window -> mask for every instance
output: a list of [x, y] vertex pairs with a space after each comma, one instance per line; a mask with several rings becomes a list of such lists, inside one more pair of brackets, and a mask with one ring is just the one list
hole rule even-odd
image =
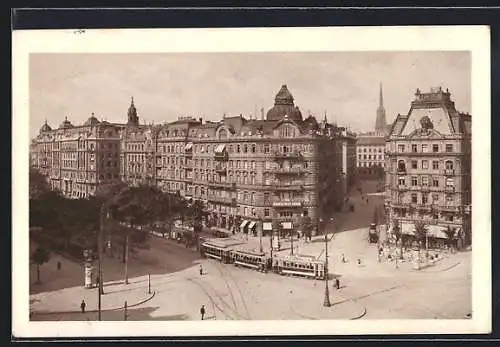
[[252, 153], [256, 153], [256, 145], [254, 144], [253, 143], [251, 149], [252, 147]]
[[403, 160], [400, 160], [398, 163], [398, 172], [406, 172], [406, 168], [405, 163]]
[[428, 169], [429, 165], [428, 164], [428, 160], [422, 160], [422, 169]]
[[362, 155], [360, 155], [362, 154], [358, 155], [358, 159], [361, 160], [362, 159]]
[[433, 187], [439, 187], [439, 179], [437, 178], [433, 178], [432, 182], [433, 180]]
[[434, 153], [439, 152], [439, 145], [437, 144], [433, 144], [433, 151]]
[[446, 161], [445, 164], [446, 169], [448, 170], [452, 170], [453, 168], [453, 162], [451, 161]]
[[446, 204], [452, 204], [454, 200], [453, 197], [453, 195], [451, 194], [446, 194]]
[[269, 217], [270, 216], [270, 212], [269, 209], [264, 209], [264, 215], [265, 217]]
[[422, 204], [427, 204], [428, 200], [428, 195], [426, 194], [422, 194]]
[[411, 202], [413, 203], [417, 203], [418, 201], [417, 195], [416, 193], [412, 193], [411, 196]]
[[398, 152], [404, 152], [405, 150], [405, 145], [401, 144], [399, 144], [398, 147]]
[[439, 195], [437, 194], [433, 194], [432, 197], [433, 203], [437, 203], [439, 199]]
[[428, 149], [428, 145], [426, 144], [422, 144], [422, 152], [425, 153], [426, 153]]
[[236, 152], [239, 153], [240, 153], [241, 149], [241, 147], [242, 146], [238, 145], [236, 147]]
[[414, 160], [413, 161], [412, 159], [411, 164], [412, 169], [417, 169], [418, 167], [418, 161]]
[[365, 153], [363, 156], [363, 159], [367, 160], [365, 159], [367, 159], [367, 155]]
[[423, 176], [422, 179], [422, 186], [428, 186], [428, 178], [427, 176]]
[[433, 170], [438, 170], [439, 168], [439, 161], [434, 160], [433, 162], [432, 160], [432, 166]]
[[248, 146], [245, 144], [243, 147], [243, 152], [246, 153], [248, 152]]
[[411, 179], [411, 184], [412, 186], [416, 186], [418, 185], [418, 181], [417, 177], [413, 176]]
[[452, 178], [447, 178], [445, 182], [447, 188], [448, 187], [454, 187], [454, 179]]
[[448, 153], [453, 152], [453, 144], [446, 144], [445, 149], [446, 153], [447, 151]]
[[450, 222], [453, 222], [454, 220], [454, 215], [452, 214], [447, 214], [446, 216], [446, 220]]
[[264, 147], [264, 153], [269, 153], [270, 151], [269, 144], [265, 144]]
[[403, 186], [405, 186], [405, 178], [403, 177], [399, 177], [398, 180], [398, 185]]
[[414, 153], [418, 151], [418, 147], [417, 144], [412, 144], [412, 152], [414, 152]]

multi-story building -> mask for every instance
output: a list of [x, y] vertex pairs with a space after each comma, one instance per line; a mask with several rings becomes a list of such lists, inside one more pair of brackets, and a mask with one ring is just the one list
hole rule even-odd
[[383, 102], [383, 98], [382, 85], [380, 85], [379, 96], [379, 105], [376, 114], [375, 131], [359, 134], [357, 136], [356, 150], [357, 152], [357, 170], [358, 178], [362, 179], [379, 178], [383, 178], [385, 165], [385, 142], [389, 127], [386, 123], [386, 113]]
[[437, 238], [446, 239], [444, 231], [448, 226], [453, 227], [459, 239], [467, 244], [471, 242], [471, 116], [457, 111], [448, 90], [444, 91], [440, 88], [432, 88], [429, 93], [424, 93], [417, 89], [415, 96], [407, 115], [398, 115], [391, 128], [387, 144], [386, 204], [391, 225], [397, 220], [404, 234], [413, 234], [414, 224], [417, 219], [423, 220], [427, 226], [429, 236]]
[[46, 122], [41, 128], [39, 134], [32, 142], [31, 151], [32, 165], [38, 168], [42, 174], [46, 175], [50, 186], [54, 189], [60, 190], [66, 196], [72, 198], [85, 198], [94, 194], [97, 185], [119, 181], [120, 165], [119, 161], [120, 143], [120, 128], [105, 121], [100, 122], [93, 114], [83, 125], [75, 126], [66, 118], [57, 129], [52, 129]]
[[[121, 145], [115, 149], [119, 157], [119, 170], [115, 174], [129, 184], [154, 184], [169, 192], [174, 192], [189, 199], [203, 200], [210, 214], [208, 221], [221, 228], [255, 234], [271, 232], [273, 224], [280, 223], [285, 230], [295, 227], [301, 216], [308, 215], [314, 222], [321, 218], [328, 218], [342, 202], [352, 181], [355, 165], [355, 136], [344, 128], [338, 127], [310, 116], [304, 119], [286, 85], [283, 85], [275, 98], [275, 105], [260, 119], [248, 119], [242, 116], [225, 116], [218, 122], [204, 121], [185, 117], [171, 123], [160, 125], [140, 125], [133, 99], [128, 111], [127, 125], [110, 125], [118, 137], [112, 139]], [[66, 127], [67, 133], [72, 133], [72, 128]], [[102, 122], [93, 127], [103, 127]], [[85, 148], [91, 145], [86, 140]]]

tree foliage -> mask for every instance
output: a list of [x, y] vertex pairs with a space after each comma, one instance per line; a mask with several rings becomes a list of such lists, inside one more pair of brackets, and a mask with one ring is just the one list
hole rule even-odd
[[424, 240], [425, 240], [427, 233], [427, 227], [424, 222], [425, 221], [420, 220], [416, 220], [414, 224], [414, 229], [415, 237], [419, 244]]
[[31, 262], [36, 265], [37, 269], [37, 283], [40, 283], [40, 266], [48, 262], [50, 258], [50, 254], [49, 253], [46, 249], [41, 247], [37, 247], [35, 251], [31, 254]]

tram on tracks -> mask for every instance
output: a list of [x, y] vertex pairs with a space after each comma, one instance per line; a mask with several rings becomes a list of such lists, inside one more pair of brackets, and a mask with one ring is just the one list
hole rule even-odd
[[215, 259], [220, 261], [224, 263], [228, 263], [232, 262], [232, 256], [231, 251], [234, 246], [240, 245], [244, 243], [243, 241], [227, 238], [222, 239], [204, 239], [202, 245], [201, 243], [200, 252], [203, 257], [207, 257]]
[[236, 246], [231, 252], [232, 263], [236, 266], [240, 266], [249, 268], [264, 272], [266, 272], [272, 267], [271, 258], [263, 252], [248, 249], [242, 246]]
[[289, 276], [295, 276], [312, 279], [325, 279], [325, 265], [323, 261], [317, 260], [315, 256], [301, 255], [290, 256], [284, 255], [277, 255], [272, 258], [266, 253], [255, 250], [249, 249], [245, 242], [241, 240], [230, 238], [222, 239], [204, 239], [201, 244], [200, 251], [202, 257], [211, 258], [226, 264], [232, 264], [238, 267], [243, 267], [264, 272], [271, 271], [280, 275]]
[[296, 256], [278, 256], [275, 263], [275, 267], [274, 271], [281, 275], [296, 276], [313, 279], [325, 279], [325, 266], [324, 262], [316, 259], [315, 257], [303, 255], [298, 255]]

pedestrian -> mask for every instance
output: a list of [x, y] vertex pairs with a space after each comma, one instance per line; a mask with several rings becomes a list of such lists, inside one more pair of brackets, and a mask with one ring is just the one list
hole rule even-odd
[[98, 275], [96, 278], [96, 287], [99, 287], [100, 283], [100, 278]]
[[357, 261], [358, 265], [361, 265], [361, 259], [358, 258]]
[[340, 282], [338, 278], [336, 278], [335, 281], [335, 286], [337, 290], [340, 289]]
[[368, 205], [369, 200], [368, 202], [368, 198], [366, 198], [366, 202]]
[[83, 313], [85, 313], [86, 304], [84, 300], [83, 299], [80, 305], [81, 311]]
[[344, 254], [342, 254], [342, 258], [341, 259], [342, 263], [346, 263], [346, 260]]
[[57, 269], [60, 270], [61, 270], [61, 268], [62, 266], [60, 261], [57, 261]]
[[203, 274], [203, 268], [201, 264], [200, 265], [199, 272], [201, 277]]
[[200, 309], [201, 319], [202, 320], [204, 320], [205, 311], [205, 307], [203, 304]]

